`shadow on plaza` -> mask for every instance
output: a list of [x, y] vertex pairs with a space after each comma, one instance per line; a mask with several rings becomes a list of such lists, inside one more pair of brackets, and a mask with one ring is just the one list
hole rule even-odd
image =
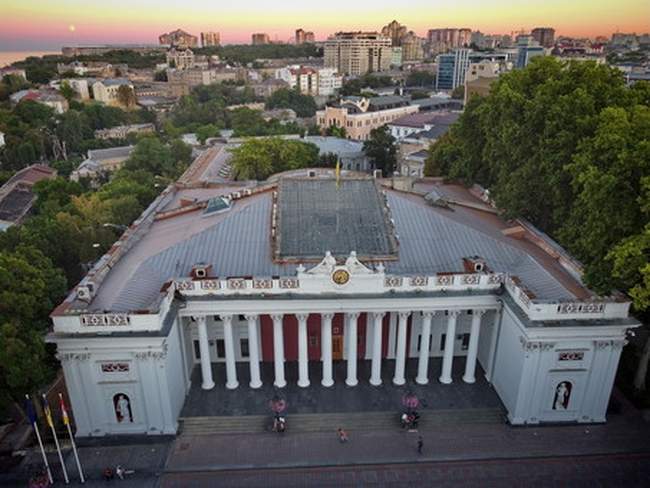
[[346, 361], [334, 361], [334, 386], [327, 388], [321, 386], [321, 362], [309, 362], [310, 387], [302, 388], [297, 386], [298, 372], [298, 362], [289, 362], [285, 364], [286, 387], [280, 389], [273, 387], [274, 371], [272, 362], [261, 362], [262, 388], [252, 390], [248, 384], [250, 379], [248, 365], [244, 362], [237, 364], [238, 389], [230, 390], [225, 387], [225, 363], [213, 363], [212, 368], [216, 386], [211, 390], [202, 390], [200, 366], [195, 367], [192, 376], [192, 386], [181, 413], [181, 417], [263, 415], [269, 413], [269, 401], [276, 393], [282, 396], [288, 403], [287, 413], [333, 413], [375, 411], [400, 411], [401, 400], [406, 392], [413, 391], [421, 401], [420, 409], [459, 409], [502, 408], [502, 404], [494, 389], [485, 381], [483, 369], [477, 364], [476, 383], [472, 384], [463, 383], [462, 378], [466, 359], [456, 356], [453, 367], [453, 383], [446, 386], [438, 381], [441, 368], [441, 358], [431, 358], [429, 366], [429, 385], [420, 385], [414, 382], [417, 371], [417, 358], [408, 359], [406, 366], [406, 384], [398, 387], [392, 383], [394, 360], [384, 360], [382, 366], [382, 385], [378, 387], [369, 384], [370, 372], [370, 360], [358, 361], [358, 386], [350, 387], [345, 384], [346, 372]]

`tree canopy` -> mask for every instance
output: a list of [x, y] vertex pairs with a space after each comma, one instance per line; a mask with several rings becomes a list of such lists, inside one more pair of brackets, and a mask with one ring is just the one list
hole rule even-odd
[[276, 91], [266, 100], [266, 107], [270, 109], [283, 108], [295, 110], [297, 117], [311, 117], [315, 115], [317, 107], [313, 97], [301, 94], [298, 90], [284, 88]]
[[395, 170], [397, 159], [397, 151], [396, 140], [391, 134], [388, 126], [382, 126], [370, 131], [370, 137], [363, 145], [363, 149], [370, 161], [376, 169], [382, 170], [383, 177], [392, 175]]
[[296, 140], [286, 140], [275, 137], [248, 140], [233, 150], [232, 167], [234, 177], [239, 180], [265, 180], [271, 175], [279, 172], [303, 168], [317, 165], [319, 150], [316, 145]]
[[633, 88], [627, 87], [620, 70], [591, 62], [563, 62], [550, 57], [539, 57], [526, 68], [502, 75], [485, 98], [473, 96], [457, 124], [431, 148], [424, 172], [430, 176], [445, 176], [488, 187], [498, 207], [505, 211], [507, 217], [524, 217], [554, 237], [584, 264], [587, 284], [603, 294], [618, 286], [631, 292], [638, 310], [647, 308], [648, 260], [647, 235], [650, 176], [650, 107], [648, 103], [649, 84], [640, 83]]

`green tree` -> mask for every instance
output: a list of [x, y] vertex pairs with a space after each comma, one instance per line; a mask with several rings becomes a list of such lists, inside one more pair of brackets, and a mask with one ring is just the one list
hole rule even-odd
[[199, 127], [196, 131], [196, 135], [201, 144], [205, 144], [206, 140], [210, 138], [218, 136], [220, 132], [219, 128], [213, 124], [208, 124]]
[[317, 164], [319, 149], [313, 144], [295, 140], [285, 140], [274, 137], [249, 140], [233, 150], [232, 167], [234, 177], [239, 180], [264, 180], [274, 173], [308, 167]]
[[123, 106], [127, 108], [131, 108], [136, 105], [137, 101], [134, 90], [130, 86], [126, 85], [121, 85], [118, 89], [117, 96], [118, 102]]
[[65, 97], [68, 102], [72, 101], [76, 94], [74, 90], [67, 81], [63, 81], [61, 85], [60, 90], [61, 95]]
[[364, 152], [376, 169], [381, 169], [384, 176], [392, 175], [395, 170], [397, 159], [397, 151], [396, 140], [391, 134], [387, 126], [383, 126], [378, 128], [371, 130], [370, 137], [363, 145]]
[[297, 89], [281, 89], [274, 92], [266, 101], [266, 108], [271, 109], [282, 108], [291, 109], [295, 111], [298, 117], [311, 117], [315, 115], [317, 107], [313, 97], [301, 94]]
[[435, 81], [435, 74], [431, 72], [423, 71], [416, 71], [409, 74], [406, 80], [406, 85], [408, 86], [429, 87], [434, 85]]

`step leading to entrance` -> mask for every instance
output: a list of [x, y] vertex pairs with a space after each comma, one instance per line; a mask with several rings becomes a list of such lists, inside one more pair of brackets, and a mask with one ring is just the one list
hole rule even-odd
[[[369, 431], [400, 428], [399, 412], [391, 412], [356, 412], [297, 414], [291, 414], [287, 416], [288, 432], [320, 432], [335, 431], [339, 426], [347, 430], [362, 431]], [[266, 415], [181, 417], [179, 431], [180, 435], [204, 435], [227, 434], [258, 433], [271, 430], [272, 414]], [[478, 408], [476, 409], [429, 410], [420, 410], [421, 417], [420, 427], [424, 428], [457, 424], [495, 424], [505, 423], [505, 412], [500, 408]]]

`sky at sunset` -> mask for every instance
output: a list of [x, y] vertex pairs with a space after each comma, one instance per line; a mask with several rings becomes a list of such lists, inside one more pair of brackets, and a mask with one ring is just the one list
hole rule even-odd
[[179, 28], [196, 35], [203, 30], [220, 31], [223, 43], [249, 43], [251, 32], [267, 32], [273, 39], [288, 40], [298, 26], [314, 31], [319, 41], [338, 30], [377, 30], [394, 18], [423, 37], [429, 28], [452, 27], [466, 27], [488, 33], [506, 33], [541, 26], [553, 26], [560, 35], [583, 36], [610, 35], [614, 32], [650, 32], [650, 0], [465, 0], [332, 0], [317, 2], [293, 0], [244, 0], [227, 2], [216, 0], [103, 0], [0, 0], [0, 51], [40, 49], [57, 49], [64, 45], [99, 43], [156, 43], [160, 33]]

